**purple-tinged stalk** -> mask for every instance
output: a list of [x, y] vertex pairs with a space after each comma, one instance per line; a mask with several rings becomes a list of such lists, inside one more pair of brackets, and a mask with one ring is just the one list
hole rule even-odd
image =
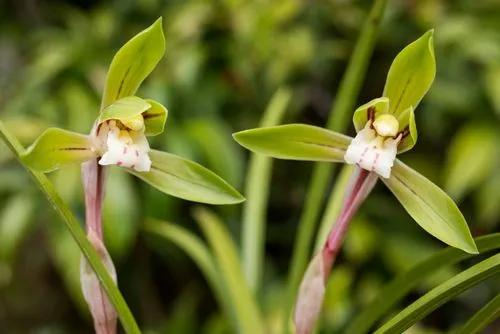
[[[104, 195], [104, 167], [98, 164], [97, 159], [93, 159], [82, 164], [82, 177], [85, 194], [86, 216], [86, 227], [88, 240], [93, 245], [111, 276], [116, 284], [117, 278], [116, 272], [111, 258], [104, 244], [103, 238], [102, 217], [102, 207]], [[96, 334], [112, 334], [116, 333], [117, 313], [107, 296], [96, 275], [85, 258], [82, 257], [80, 268], [81, 284], [83, 294], [92, 315]]]
[[326, 284], [331, 270], [342, 244], [350, 222], [352, 218], [362, 203], [373, 188], [377, 181], [378, 177], [375, 173], [357, 167], [351, 179], [341, 211], [321, 250], [312, 259], [308, 267], [301, 283], [295, 308], [294, 320], [297, 334], [309, 334], [313, 331], [322, 306], [324, 297]]

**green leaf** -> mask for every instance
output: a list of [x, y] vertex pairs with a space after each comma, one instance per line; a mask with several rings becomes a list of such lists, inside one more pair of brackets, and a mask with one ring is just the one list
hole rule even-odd
[[141, 83], [152, 71], [163, 56], [165, 52], [165, 41], [162, 26], [162, 18], [160, 17], [156, 22], [146, 29], [138, 34], [126, 43], [116, 54], [113, 59], [108, 72], [102, 103], [102, 109], [115, 101], [123, 97], [134, 95]]
[[471, 235], [464, 217], [452, 199], [442, 190], [426, 178], [401, 162], [396, 159], [389, 179], [382, 179], [413, 219], [423, 228], [429, 233], [444, 242], [450, 245], [461, 249], [469, 253], [477, 253], [477, 249]]
[[385, 86], [383, 96], [389, 97], [390, 103], [390, 112], [398, 115], [409, 107], [416, 109], [419, 103], [430, 87], [434, 79], [436, 70], [433, 43], [433, 30], [429, 30], [421, 37], [404, 48], [395, 58], [389, 70]]
[[239, 333], [245, 334], [264, 333], [263, 322], [261, 318], [257, 304], [247, 284], [241, 267], [237, 249], [231, 237], [229, 232], [216, 215], [204, 208], [199, 207], [194, 210], [194, 215], [210, 245], [212, 249], [222, 277], [225, 284], [233, 307], [234, 307], [239, 329]]
[[445, 171], [445, 188], [456, 200], [460, 199], [471, 189], [477, 186], [487, 178], [489, 177], [498, 159], [497, 158], [499, 152], [498, 147], [499, 138], [497, 134], [497, 128], [485, 124], [472, 124], [460, 130], [454, 139], [450, 147]]
[[282, 159], [321, 161], [340, 162], [344, 161], [344, 154], [351, 140], [350, 137], [318, 127], [304, 124], [290, 124], [278, 126], [253, 129], [242, 131], [232, 135], [239, 144], [254, 152]]
[[[247, 282], [255, 294], [261, 287], [263, 275], [265, 260], [266, 220], [266, 213], [269, 201], [270, 185], [270, 181], [272, 173], [273, 159], [259, 154], [251, 154], [248, 164], [248, 168], [245, 183], [245, 195], [247, 199], [243, 205], [241, 237], [243, 268]], [[292, 92], [288, 89], [280, 88], [272, 97], [260, 121], [260, 126], [274, 126], [280, 123], [283, 118], [292, 96]]]
[[416, 142], [418, 137], [416, 125], [415, 120], [414, 109], [410, 106], [404, 111], [400, 114], [398, 118], [399, 126], [400, 131], [404, 131], [406, 127], [410, 133], [402, 139], [398, 146], [398, 154], [405, 152], [409, 150], [414, 146]]
[[84, 135], [57, 128], [50, 128], [43, 132], [40, 136], [21, 156], [22, 161], [28, 166], [33, 169], [42, 172], [50, 172], [70, 163], [81, 163], [97, 156], [93, 148], [93, 143], [89, 136]]
[[483, 330], [491, 323], [500, 318], [500, 294], [497, 294], [495, 297], [477, 312], [460, 328], [451, 332], [454, 334], [477, 334], [484, 333]]
[[167, 119], [168, 113], [167, 109], [160, 103], [150, 99], [145, 100], [152, 106], [145, 112], [142, 115], [144, 119], [145, 129], [145, 134], [148, 136], [155, 136], [161, 134], [164, 130], [165, 124]]
[[435, 288], [404, 309], [378, 329], [374, 334], [381, 334], [402, 333], [407, 329], [437, 308], [448, 301], [455, 296], [484, 280], [500, 272], [500, 254], [496, 254], [453, 277]]
[[380, 114], [388, 113], [389, 109], [389, 99], [386, 97], [381, 97], [372, 100], [369, 102], [357, 108], [354, 113], [353, 117], [353, 121], [356, 132], [358, 132], [364, 128], [369, 119], [369, 109], [371, 113], [373, 110], [373, 116], [375, 117]]
[[226, 182], [214, 173], [202, 166], [194, 162], [169, 153], [151, 150], [149, 154], [152, 161], [151, 171], [147, 172], [138, 172], [128, 169], [128, 171], [164, 193], [184, 199], [196, 202], [212, 204], [235, 204], [244, 201], [244, 197]]
[[[423, 281], [427, 279], [441, 268], [451, 266], [459, 262], [475, 256], [454, 248], [449, 247], [444, 249], [415, 265], [407, 271], [399, 275], [381, 289], [374, 301], [360, 313], [356, 317], [347, 328], [345, 332], [355, 334], [363, 334], [368, 333], [377, 320], [382, 318], [386, 314]], [[475, 238], [480, 253], [485, 253], [500, 248], [500, 233], [497, 233]]]
[[148, 219], [145, 223], [145, 230], [173, 243], [183, 250], [196, 264], [203, 274], [214, 292], [215, 296], [226, 311], [232, 315], [233, 309], [230, 304], [225, 291], [221, 276], [216, 264], [213, 254], [203, 241], [191, 232], [180, 226], [171, 223]]

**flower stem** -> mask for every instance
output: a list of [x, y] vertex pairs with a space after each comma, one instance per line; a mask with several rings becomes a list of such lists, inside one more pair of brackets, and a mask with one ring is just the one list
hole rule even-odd
[[66, 227], [79, 247], [100, 281], [110, 301], [114, 306], [118, 314], [120, 320], [126, 333], [141, 333], [139, 328], [129, 308], [96, 251], [87, 238], [78, 221], [56, 191], [52, 183], [43, 173], [35, 172], [24, 165], [20, 159], [20, 154], [25, 150], [19, 142], [4, 126], [0, 120], [0, 137], [6, 144], [30, 175], [63, 221]]
[[347, 194], [343, 207], [337, 220], [327, 238], [323, 247], [324, 254], [326, 254], [328, 258], [328, 270], [324, 271], [328, 274], [339, 251], [352, 218], [364, 200], [374, 187], [378, 179], [376, 174], [357, 167], [352, 177], [352, 183], [350, 189]]
[[86, 225], [87, 232], [94, 231], [101, 241], [103, 240], [102, 217], [102, 212], [103, 194], [104, 190], [103, 186], [104, 180], [104, 168], [98, 164], [96, 159], [83, 163], [82, 168], [82, 177], [85, 195]]
[[333, 265], [339, 252], [350, 222], [353, 216], [361, 204], [374, 187], [378, 178], [377, 174], [356, 167], [355, 171], [351, 177], [350, 182], [340, 214], [321, 250], [312, 258], [304, 275], [301, 282], [295, 307], [294, 321], [297, 334], [309, 334], [313, 332], [320, 314], [326, 289], [328, 278]]
[[[347, 126], [349, 118], [353, 109], [368, 67], [368, 63], [373, 51], [387, 0], [375, 0], [369, 15], [365, 22], [340, 85], [336, 100], [332, 107], [327, 127], [335, 131], [344, 131]], [[288, 301], [285, 305], [284, 322], [286, 331], [288, 327], [288, 323], [299, 284], [309, 256], [317, 220], [333, 170], [330, 163], [316, 163], [313, 170], [307, 193], [305, 205], [299, 222], [297, 236], [291, 260], [288, 284]]]

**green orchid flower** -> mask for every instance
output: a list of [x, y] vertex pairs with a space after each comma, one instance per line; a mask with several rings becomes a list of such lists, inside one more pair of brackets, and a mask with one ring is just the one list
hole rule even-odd
[[403, 206], [421, 227], [441, 241], [470, 253], [477, 253], [477, 249], [472, 238], [464, 217], [449, 196], [429, 180], [397, 159], [396, 155], [409, 150], [415, 145], [417, 138], [414, 111], [434, 80], [435, 74], [435, 61], [433, 47], [433, 31], [430, 30], [399, 53], [390, 67], [382, 97], [373, 100], [361, 106], [354, 112], [353, 121], [357, 134], [354, 138], [322, 128], [303, 124], [293, 124], [241, 131], [232, 135], [237, 142], [251, 151], [282, 159], [339, 162], [358, 165], [361, 169], [377, 175], [393, 193]]
[[241, 202], [245, 199], [225, 181], [212, 172], [196, 163], [172, 154], [150, 149], [147, 137], [159, 135], [163, 132], [167, 118], [168, 111], [160, 102], [135, 96], [137, 90], [142, 82], [154, 69], [165, 53], [165, 43], [161, 17], [151, 26], [138, 34], [129, 41], [118, 51], [113, 59], [108, 72], [102, 102], [101, 109], [90, 135], [84, 135], [57, 128], [48, 128], [26, 151], [22, 157], [25, 164], [37, 171], [50, 172], [69, 164], [82, 163], [98, 159], [98, 164], [103, 166], [112, 165], [118, 166], [167, 194], [192, 201], [213, 204], [232, 204]]
[[405, 48], [397, 55], [390, 68], [382, 97], [377, 98], [361, 106], [354, 111], [353, 122], [357, 133], [354, 138], [325, 129], [303, 124], [293, 124], [242, 131], [233, 135], [236, 141], [251, 151], [282, 159], [342, 162], [356, 166], [350, 184], [344, 195], [344, 203], [323, 247], [312, 259], [305, 273], [299, 290], [295, 308], [294, 322], [297, 334], [308, 334], [313, 332], [323, 301], [327, 279], [340, 249], [351, 219], [373, 188], [378, 179], [382, 180], [417, 223], [429, 233], [444, 242], [470, 253], [478, 252], [464, 217], [452, 199], [442, 190], [426, 178], [397, 159], [396, 155], [412, 148], [418, 140], [414, 111], [430, 87], [435, 77], [435, 60], [433, 46], [433, 31], [431, 30]]
[[[104, 193], [104, 166], [115, 165], [138, 177], [164, 193], [184, 199], [208, 204], [232, 204], [241, 202], [245, 199], [224, 180], [209, 170], [196, 163], [172, 154], [150, 149], [147, 137], [159, 135], [163, 132], [167, 118], [167, 109], [159, 102], [139, 97], [135, 95], [141, 83], [154, 69], [165, 53], [165, 42], [161, 18], [148, 28], [138, 34], [130, 40], [117, 52], [110, 65], [103, 94], [100, 112], [89, 135], [80, 134], [57, 128], [48, 128], [20, 157], [28, 167], [41, 172], [50, 172], [69, 164], [76, 163], [82, 164], [82, 177], [85, 193], [85, 217], [88, 240], [98, 252], [104, 265], [115, 282], [117, 278], [115, 267], [103, 241], [102, 208]], [[93, 318], [96, 333], [116, 333], [117, 314], [89, 263], [82, 257], [80, 268], [80, 278], [83, 295], [88, 305]]]

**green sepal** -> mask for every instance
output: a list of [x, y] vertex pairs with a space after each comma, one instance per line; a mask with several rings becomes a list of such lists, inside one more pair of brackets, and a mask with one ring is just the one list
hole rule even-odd
[[353, 121], [356, 132], [361, 131], [365, 126], [369, 119], [369, 115], [368, 110], [373, 107], [374, 116], [381, 114], [388, 113], [389, 109], [389, 99], [386, 97], [381, 97], [372, 100], [369, 102], [357, 108], [354, 113], [353, 117]]
[[161, 17], [149, 27], [138, 34], [130, 40], [117, 52], [112, 61], [108, 72], [103, 96], [102, 105], [103, 108], [117, 100], [124, 97], [134, 95], [141, 83], [152, 71], [163, 56], [165, 52], [165, 42], [162, 25], [162, 19]]
[[144, 122], [146, 136], [153, 136], [162, 133], [164, 128], [167, 116], [167, 111], [165, 107], [156, 101], [149, 99], [145, 100], [136, 96], [130, 96], [123, 98], [116, 101], [104, 109], [103, 110], [99, 118], [99, 123], [114, 119], [125, 122], [139, 115], [142, 115]]
[[57, 128], [49, 128], [41, 134], [38, 138], [21, 156], [22, 162], [32, 169], [41, 172], [51, 172], [65, 165], [73, 163], [81, 163], [97, 156], [93, 148], [93, 140], [88, 136]]
[[398, 118], [399, 126], [399, 131], [405, 131], [406, 127], [408, 129], [408, 133], [401, 141], [398, 146], [398, 154], [405, 152], [411, 149], [416, 143], [418, 136], [415, 119], [414, 111], [412, 107], [410, 107], [400, 114]]
[[145, 129], [145, 136], [155, 136], [161, 134], [164, 130], [164, 129], [168, 114], [168, 110], [160, 103], [150, 99], [146, 99], [147, 103], [149, 103], [151, 107], [146, 111], [142, 115], [144, 119]]
[[411, 106], [415, 109], [432, 84], [435, 76], [436, 67], [433, 44], [433, 30], [429, 30], [425, 34], [415, 41], [404, 48], [395, 58], [389, 70], [384, 89], [383, 96], [388, 97], [390, 101], [390, 112], [397, 116]]
[[413, 219], [426, 231], [440, 240], [452, 246], [472, 254], [477, 254], [478, 251], [470, 232], [464, 217], [452, 199], [440, 188], [423, 176], [400, 161], [396, 159], [389, 179], [380, 178], [396, 197]]
[[335, 162], [344, 161], [344, 155], [346, 150], [352, 139], [347, 136], [318, 127], [302, 124], [289, 124], [278, 126], [252, 129], [239, 132], [233, 134], [234, 139], [241, 145], [254, 152], [270, 156], [275, 158], [295, 160], [326, 161]]
[[151, 170], [148, 172], [138, 172], [131, 169], [126, 170], [164, 193], [180, 198], [196, 202], [211, 204], [234, 204], [239, 203], [245, 200], [243, 196], [225, 181], [214, 173], [202, 166], [194, 162], [172, 154], [155, 150], [148, 152], [152, 162]]

